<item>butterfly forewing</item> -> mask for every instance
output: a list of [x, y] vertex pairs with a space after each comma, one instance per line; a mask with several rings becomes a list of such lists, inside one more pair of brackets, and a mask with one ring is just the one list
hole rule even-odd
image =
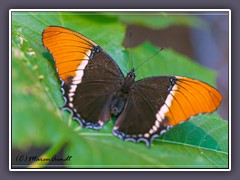
[[85, 61], [87, 61], [92, 51], [97, 45], [93, 42], [80, 34], [71, 30], [64, 28], [55, 26], [51, 26], [49, 27], [43, 31], [42, 37], [43, 45], [50, 51], [52, 55], [55, 60], [56, 67], [58, 70], [58, 74], [60, 78], [64, 81], [68, 80], [67, 79], [67, 78], [76, 76], [76, 69], [78, 69], [79, 65], [82, 64], [86, 64]]

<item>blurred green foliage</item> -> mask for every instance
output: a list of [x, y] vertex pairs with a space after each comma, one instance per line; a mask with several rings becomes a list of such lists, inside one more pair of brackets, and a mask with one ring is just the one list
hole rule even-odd
[[[191, 16], [172, 16], [165, 13], [150, 16], [142, 15], [136, 15], [132, 16], [119, 13], [104, 13], [50, 12], [12, 12], [12, 19], [12, 141], [12, 148], [26, 150], [32, 146], [53, 146], [57, 143], [65, 144], [64, 154], [73, 156], [70, 162], [66, 162], [66, 167], [71, 168], [166, 168], [228, 168], [228, 123], [220, 118], [216, 113], [209, 115], [200, 115], [190, 118], [190, 120], [171, 129], [164, 135], [154, 140], [151, 148], [146, 147], [144, 143], [125, 142], [111, 134], [114, 121], [110, 121], [100, 130], [82, 129], [77, 122], [72, 120], [68, 111], [62, 111], [58, 109], [64, 105], [60, 88], [60, 82], [57, 76], [53, 60], [47, 50], [42, 46], [41, 37], [42, 31], [50, 25], [64, 26], [84, 34], [98, 44], [112, 56], [125, 74], [130, 70], [129, 52], [122, 45], [125, 34], [126, 24], [141, 24], [147, 27], [156, 28], [164, 28], [168, 26], [179, 24], [189, 26], [194, 26], [201, 20]], [[142, 66], [137, 72], [137, 79], [159, 75], [180, 75], [196, 78], [215, 86], [215, 80], [216, 74], [212, 71], [201, 66], [185, 56], [170, 49], [166, 49], [157, 55], [150, 61]], [[135, 67], [159, 50], [150, 43], [146, 42], [133, 49], [133, 61]]]

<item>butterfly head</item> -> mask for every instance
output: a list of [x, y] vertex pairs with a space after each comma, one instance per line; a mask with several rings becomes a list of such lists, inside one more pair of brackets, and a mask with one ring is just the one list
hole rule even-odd
[[127, 74], [127, 77], [131, 79], [135, 79], [136, 76], [134, 68]]
[[130, 92], [131, 88], [135, 81], [136, 74], [135, 73], [133, 68], [129, 73], [128, 71], [128, 73], [124, 80], [122, 84], [121, 91], [127, 94], [128, 93]]

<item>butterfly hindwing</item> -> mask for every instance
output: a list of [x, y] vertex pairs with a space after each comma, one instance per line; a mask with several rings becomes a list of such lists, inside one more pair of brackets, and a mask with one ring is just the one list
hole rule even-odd
[[114, 90], [118, 82], [123, 79], [123, 74], [117, 65], [105, 51], [95, 43], [84, 36], [71, 30], [64, 28], [55, 26], [51, 26], [43, 31], [43, 44], [51, 53], [54, 59], [58, 74], [62, 81], [63, 96], [65, 97], [66, 103], [64, 107], [72, 112], [73, 118], [78, 120], [83, 127], [98, 129], [111, 117], [110, 110], [110, 106]]

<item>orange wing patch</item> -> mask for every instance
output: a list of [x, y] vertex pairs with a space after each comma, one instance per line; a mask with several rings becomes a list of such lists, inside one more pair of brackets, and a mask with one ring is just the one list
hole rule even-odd
[[194, 116], [200, 113], [211, 113], [216, 110], [219, 106], [222, 100], [222, 96], [216, 89], [209, 85], [203, 82], [193, 79], [184, 77], [176, 76], [177, 80], [175, 85], [173, 86], [172, 90], [168, 96], [166, 102], [168, 108], [165, 108], [165, 115], [168, 119], [167, 125], [173, 126], [178, 124], [182, 121], [186, 121], [192, 116]]
[[77, 71], [81, 71], [80, 67], [81, 68], [82, 68], [86, 67], [80, 64], [87, 64], [86, 61], [88, 61], [90, 56], [91, 52], [96, 45], [96, 44], [84, 36], [78, 33], [68, 29], [60, 27], [50, 26], [43, 31], [42, 38], [43, 45], [51, 52], [54, 59], [55, 59], [55, 63], [56, 67], [58, 70], [58, 74], [61, 79], [66, 82], [69, 77], [74, 77], [77, 75]]

